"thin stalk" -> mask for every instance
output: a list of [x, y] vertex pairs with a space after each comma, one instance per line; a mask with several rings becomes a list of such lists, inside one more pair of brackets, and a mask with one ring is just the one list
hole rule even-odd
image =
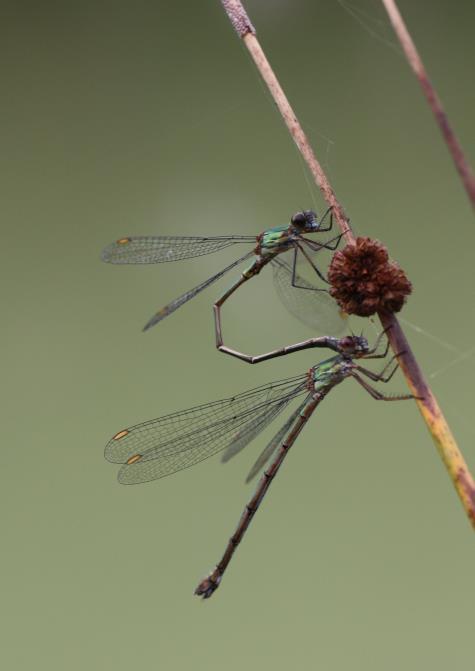
[[405, 53], [410, 66], [418, 79], [424, 94], [431, 109], [454, 162], [473, 207], [475, 208], [475, 177], [465, 156], [458, 140], [450, 125], [446, 114], [443, 108], [442, 103], [429, 79], [428, 75], [420, 56], [396, 4], [395, 0], [382, 0], [396, 34]]
[[394, 313], [380, 313], [379, 316], [383, 327], [388, 329], [387, 335], [394, 353], [402, 352], [397, 356], [401, 369], [413, 394], [423, 399], [416, 401], [423, 418], [431, 434], [439, 453], [465, 509], [473, 527], [475, 528], [475, 483], [457, 443], [432, 391], [426, 380], [412, 351], [404, 333]]
[[[424, 376], [397, 319], [393, 313], [379, 314], [383, 326], [387, 331], [392, 350], [397, 354], [401, 369], [413, 394], [418, 397], [417, 404], [445, 465], [468, 517], [475, 529], [475, 482], [457, 445], [448, 425]], [[220, 0], [233, 26], [245, 44], [272, 96], [292, 137], [308, 166], [316, 184], [327, 202], [333, 209], [334, 216], [348, 243], [355, 239], [349, 225], [349, 221], [341, 205], [338, 201], [326, 175], [316, 157], [305, 134], [256, 37], [256, 32], [245, 11], [240, 0]]]

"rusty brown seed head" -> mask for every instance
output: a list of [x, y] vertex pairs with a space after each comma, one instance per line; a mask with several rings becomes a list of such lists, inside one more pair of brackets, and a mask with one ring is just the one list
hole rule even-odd
[[397, 312], [401, 310], [406, 298], [412, 292], [412, 285], [399, 265], [390, 259], [386, 247], [380, 242], [367, 237], [358, 237], [354, 242], [350, 243], [342, 250], [335, 253], [332, 259], [328, 274], [328, 278], [331, 285], [330, 292], [345, 313], [366, 317], [380, 311]]

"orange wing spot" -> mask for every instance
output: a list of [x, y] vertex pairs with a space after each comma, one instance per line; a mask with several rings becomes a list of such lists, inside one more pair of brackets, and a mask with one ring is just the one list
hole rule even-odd
[[126, 238], [122, 238], [118, 240], [117, 239], [117, 244], [123, 245], [127, 244], [131, 242], [131, 239], [127, 237]]
[[129, 431], [126, 429], [124, 429], [113, 436], [112, 440], [119, 440], [129, 434]]
[[126, 461], [125, 463], [128, 465], [134, 464], [142, 458], [142, 455], [140, 454], [135, 454]]

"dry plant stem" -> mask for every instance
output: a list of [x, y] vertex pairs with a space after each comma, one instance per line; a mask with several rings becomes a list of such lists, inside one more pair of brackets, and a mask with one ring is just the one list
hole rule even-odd
[[347, 242], [351, 242], [354, 238], [350, 228], [349, 220], [340, 204], [337, 200], [333, 190], [321, 166], [316, 158], [309, 142], [257, 39], [255, 35], [255, 30], [245, 12], [240, 0], [222, 0], [223, 5], [234, 27], [246, 45], [278, 108], [291, 135], [308, 166], [316, 183], [328, 204], [333, 208], [333, 216], [337, 222]]
[[415, 45], [399, 12], [395, 0], [382, 0], [394, 29], [410, 65], [419, 81], [425, 96], [438, 124], [469, 197], [475, 209], [475, 178], [467, 161], [460, 145], [451, 127], [441, 102], [429, 79], [426, 71]]
[[[475, 528], [475, 483], [459, 450], [435, 398], [426, 382], [395, 315], [387, 313], [379, 315], [384, 328], [388, 328], [388, 335], [393, 351], [398, 355], [398, 359], [412, 393], [420, 399], [417, 403], [456, 489], [471, 523]], [[255, 31], [244, 9], [240, 0], [221, 0], [233, 26], [246, 45], [278, 108], [294, 140], [297, 145], [326, 201], [333, 209], [334, 216], [345, 236], [347, 242], [352, 242], [354, 237], [349, 227], [349, 221], [316, 157], [281, 87], [256, 38]]]

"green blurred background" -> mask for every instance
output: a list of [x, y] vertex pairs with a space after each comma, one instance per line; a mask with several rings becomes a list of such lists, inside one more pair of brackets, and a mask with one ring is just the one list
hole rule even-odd
[[[146, 234], [252, 234], [284, 222], [300, 207], [326, 207], [316, 189], [308, 185], [300, 158], [245, 52], [217, 1], [209, 2], [2, 3], [2, 153], [3, 423], [1, 484], [2, 508], [2, 664], [4, 669], [102, 669], [161, 668], [169, 670], [266, 669], [440, 670], [468, 668], [473, 656], [473, 534], [414, 403], [377, 405], [353, 382], [339, 387], [321, 407], [294, 448], [213, 600], [203, 604], [191, 594], [196, 583], [216, 563], [250, 493], [242, 481], [264, 443], [264, 436], [224, 468], [217, 458], [168, 479], [134, 488], [116, 484], [116, 467], [103, 460], [103, 446], [112, 434], [128, 425], [303, 371], [324, 356], [311, 351], [251, 368], [214, 351], [211, 302], [221, 289], [216, 285], [146, 335], [140, 329], [155, 310], [233, 259], [233, 251], [160, 267], [112, 267], [99, 262], [100, 249], [120, 236]], [[356, 0], [343, 4], [330, 0], [248, 0], [247, 7], [265, 49], [358, 233], [381, 238], [412, 279], [415, 290], [404, 312], [407, 333], [472, 469], [475, 465], [473, 414], [475, 231], [472, 211], [422, 95], [400, 52], [378, 1]], [[403, 1], [401, 8], [468, 156], [474, 164], [474, 2]], [[313, 335], [287, 315], [272, 289], [269, 270], [225, 307], [228, 343], [256, 353]], [[406, 388], [399, 373], [391, 390]]]

